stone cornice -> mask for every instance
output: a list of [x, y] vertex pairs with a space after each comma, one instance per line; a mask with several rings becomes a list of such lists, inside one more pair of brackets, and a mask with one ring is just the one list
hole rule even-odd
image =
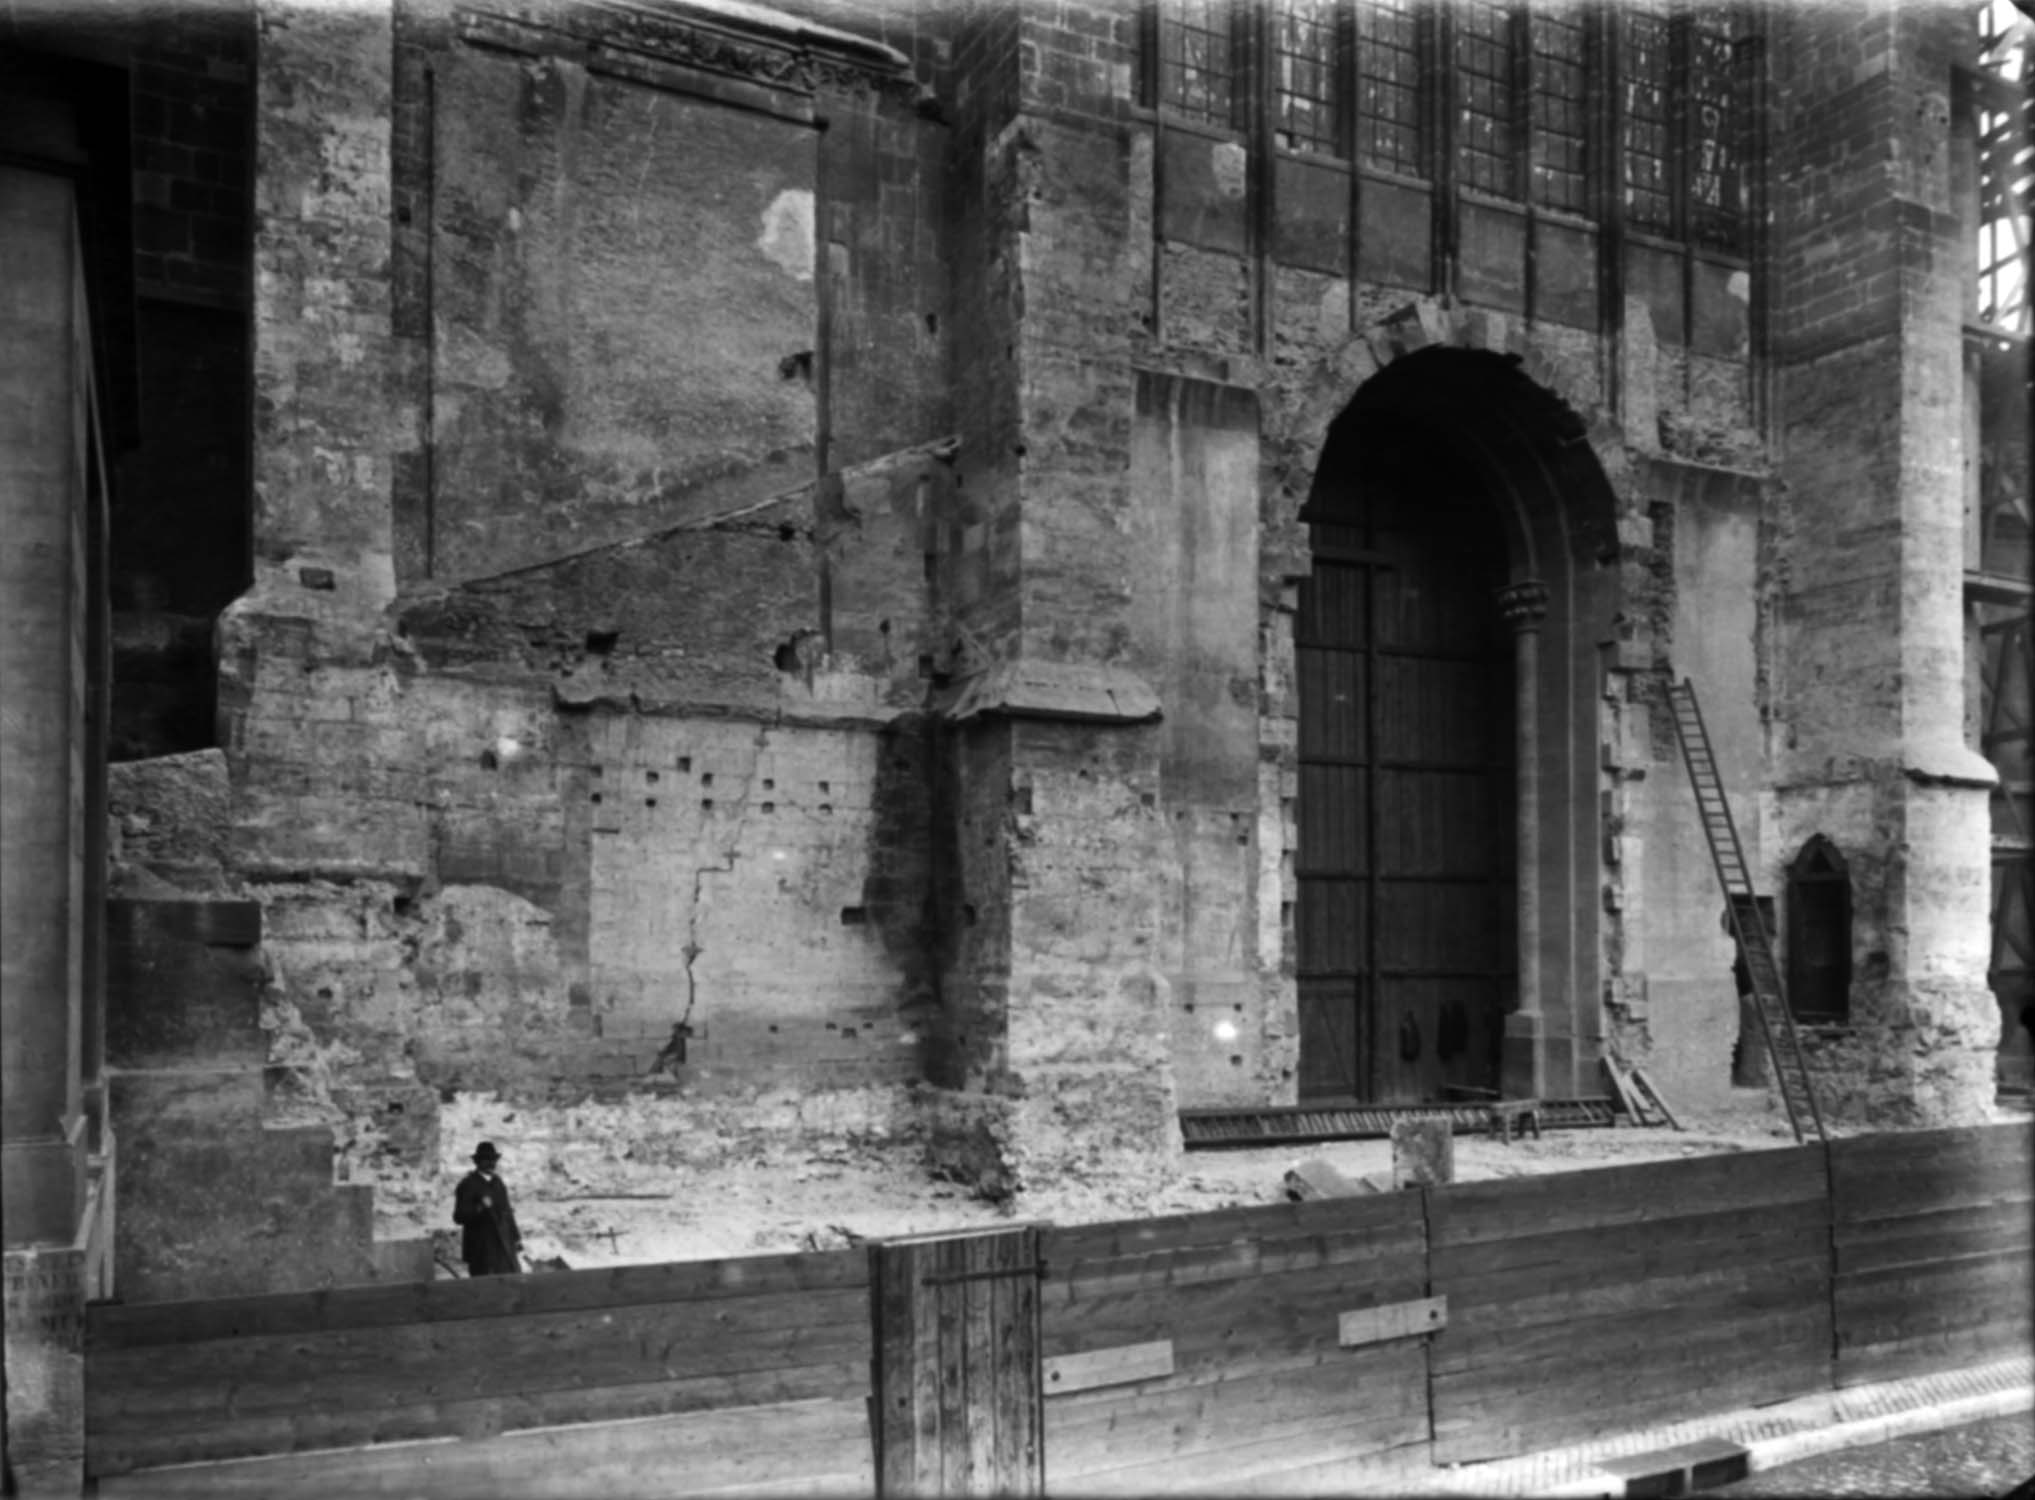
[[570, 55], [625, 54], [806, 98], [822, 91], [879, 92], [914, 101], [920, 92], [906, 58], [886, 45], [755, 6], [710, 7], [673, 1], [656, 5], [605, 0], [558, 8], [508, 2], [461, 6], [455, 16], [460, 36], [481, 44]]

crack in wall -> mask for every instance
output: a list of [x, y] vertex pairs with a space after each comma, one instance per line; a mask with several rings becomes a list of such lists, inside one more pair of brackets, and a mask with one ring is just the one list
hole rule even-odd
[[677, 1078], [677, 1068], [686, 1063], [688, 1042], [700, 1034], [692, 1025], [699, 997], [696, 963], [705, 950], [700, 940], [707, 876], [733, 874], [739, 862], [756, 781], [769, 746], [770, 727], [759, 725], [754, 742], [755, 753], [735, 805], [734, 817], [719, 864], [698, 864], [694, 868], [685, 942], [682, 948], [686, 989], [685, 1006], [668, 1039], [649, 1069], [650, 1073], [667, 1072]]

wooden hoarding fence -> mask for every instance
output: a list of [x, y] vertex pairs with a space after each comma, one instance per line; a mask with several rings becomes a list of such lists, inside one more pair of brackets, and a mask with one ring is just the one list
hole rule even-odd
[[1428, 1300], [1421, 1194], [1409, 1192], [1052, 1229], [1043, 1236], [1049, 1273], [1043, 1289], [1046, 1362], [1046, 1474], [1049, 1492], [1070, 1494], [1339, 1489], [1357, 1472], [1425, 1469], [1428, 1431], [1426, 1344], [1444, 1311]]
[[1434, 1291], [1448, 1298], [1448, 1323], [1433, 1348], [1435, 1460], [1444, 1463], [1504, 1457], [1676, 1419], [1829, 1389], [1831, 1348], [1829, 1215], [1822, 1147], [1807, 1147], [1454, 1185], [1430, 1193], [1430, 1245]]
[[761, 1484], [866, 1493], [873, 1483], [865, 1404], [871, 1348], [866, 1255], [847, 1251], [390, 1285], [191, 1302], [92, 1307], [87, 1322], [87, 1469], [106, 1493], [230, 1493], [241, 1483], [273, 1493], [350, 1495], [401, 1482], [422, 1497], [486, 1492], [500, 1496], [609, 1495], [643, 1489], [648, 1477], [680, 1473], [686, 1494]]

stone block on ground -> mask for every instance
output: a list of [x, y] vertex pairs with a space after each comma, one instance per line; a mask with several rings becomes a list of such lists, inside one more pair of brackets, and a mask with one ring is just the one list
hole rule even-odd
[[1454, 1180], [1453, 1126], [1447, 1118], [1395, 1120], [1392, 1125], [1393, 1181], [1396, 1187], [1446, 1185]]
[[1303, 1162], [1286, 1172], [1284, 1179], [1286, 1196], [1294, 1201], [1355, 1196], [1379, 1191], [1379, 1187], [1369, 1178], [1353, 1179], [1344, 1174], [1328, 1161], [1317, 1157]]

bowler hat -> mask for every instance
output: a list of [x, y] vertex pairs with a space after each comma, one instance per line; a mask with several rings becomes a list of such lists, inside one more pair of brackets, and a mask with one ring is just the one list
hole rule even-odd
[[482, 1141], [473, 1153], [473, 1159], [477, 1162], [491, 1162], [499, 1159], [500, 1155], [493, 1143], [488, 1141]]

